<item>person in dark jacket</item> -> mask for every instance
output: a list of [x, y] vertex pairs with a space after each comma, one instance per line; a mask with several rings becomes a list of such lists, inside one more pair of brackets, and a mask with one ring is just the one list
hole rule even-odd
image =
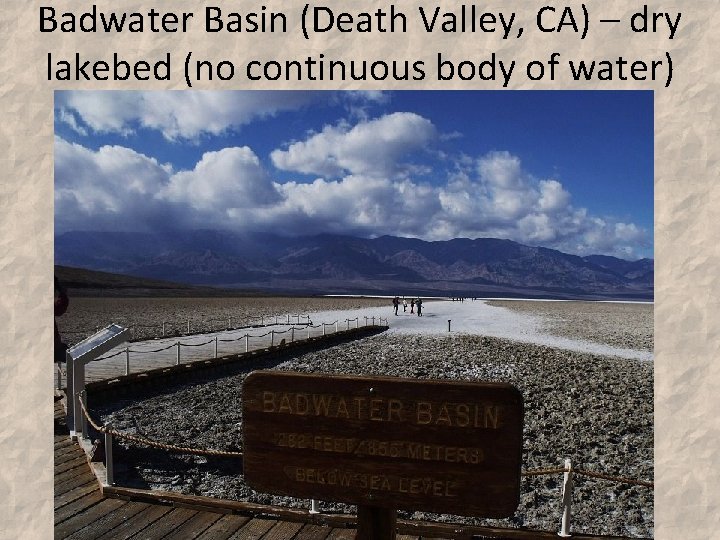
[[[69, 303], [69, 299], [66, 291], [55, 275], [54, 282], [54, 317], [62, 316], [67, 310]], [[54, 362], [65, 362], [66, 356], [67, 344], [63, 342], [57, 326], [57, 321], [55, 321], [54, 328]]]

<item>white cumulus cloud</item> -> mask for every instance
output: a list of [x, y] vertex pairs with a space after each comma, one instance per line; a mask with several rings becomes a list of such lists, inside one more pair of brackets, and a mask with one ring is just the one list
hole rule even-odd
[[275, 166], [280, 169], [330, 177], [339, 177], [345, 174], [358, 174], [387, 177], [406, 173], [413, 169], [400, 161], [407, 154], [424, 148], [436, 135], [436, 129], [430, 121], [414, 113], [398, 112], [375, 119], [361, 122], [353, 126], [343, 123], [333, 126], [325, 126], [322, 131], [303, 141], [294, 142], [285, 150], [276, 150], [271, 153], [271, 158]]
[[246, 91], [242, 92], [204, 91], [185, 92], [147, 91], [66, 91], [56, 93], [57, 118], [79, 132], [84, 130], [77, 121], [80, 120], [95, 132], [131, 133], [139, 127], [158, 130], [169, 140], [184, 139], [194, 139], [203, 134], [218, 135], [230, 129], [247, 124], [255, 119], [275, 115], [280, 111], [300, 108], [317, 98], [311, 92], [274, 92]]

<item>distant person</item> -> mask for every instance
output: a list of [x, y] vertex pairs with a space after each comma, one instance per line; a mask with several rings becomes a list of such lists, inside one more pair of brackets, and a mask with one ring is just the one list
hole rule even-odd
[[412, 299], [411, 302], [411, 314], [413, 314], [414, 313], [415, 299]]
[[396, 317], [398, 314], [399, 303], [399, 299], [397, 296], [393, 298], [393, 303], [395, 315]]
[[415, 302], [415, 303], [417, 307], [417, 314], [418, 316], [422, 316], [422, 302], [421, 298], [418, 298]]
[[408, 304], [408, 303], [405, 297], [403, 300], [403, 311], [406, 312]]
[[[66, 291], [55, 275], [54, 280], [54, 316], [57, 317], [62, 316], [67, 310], [69, 304], [69, 300]], [[57, 326], [57, 322], [55, 320], [54, 329], [54, 363], [62, 363], [66, 361], [66, 352], [68, 348], [67, 344], [63, 342]]]

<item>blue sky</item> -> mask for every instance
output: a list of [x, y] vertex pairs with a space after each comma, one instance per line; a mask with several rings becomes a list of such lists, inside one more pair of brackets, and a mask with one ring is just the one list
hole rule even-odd
[[243, 91], [192, 92], [58, 91], [55, 96], [55, 233], [77, 230], [223, 229], [274, 232], [287, 235], [326, 232], [371, 236], [386, 234], [435, 240], [463, 237], [498, 237], [579, 254], [608, 254], [631, 259], [653, 256], [653, 92], [603, 91], [441, 91], [357, 92]]

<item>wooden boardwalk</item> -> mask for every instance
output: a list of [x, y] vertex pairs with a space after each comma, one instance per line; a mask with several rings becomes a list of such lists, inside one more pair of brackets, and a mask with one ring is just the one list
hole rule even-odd
[[[87, 455], [77, 442], [71, 440], [67, 426], [63, 399], [55, 403], [54, 456], [55, 460], [54, 533], [55, 539], [91, 540], [98, 539], [129, 539], [144, 540], [163, 539], [196, 540], [232, 539], [255, 540], [319, 540], [354, 539], [356, 534], [356, 516], [326, 514], [312, 515], [305, 511], [160, 492], [112, 487], [101, 487], [88, 461]], [[468, 526], [398, 520], [396, 540], [456, 540], [487, 539], [502, 540], [557, 539], [555, 532]], [[167, 361], [147, 353], [148, 365], [136, 364], [134, 373], [158, 369]], [[626, 540], [619, 537], [572, 534], [577, 540]], [[195, 353], [186, 360], [192, 364], [178, 369], [190, 369], [200, 365], [197, 361], [209, 357]], [[107, 374], [99, 371], [88, 379], [99, 382], [108, 379]], [[207, 341], [207, 335], [184, 336], [199, 342]], [[158, 347], [160, 339], [141, 344], [149, 349], [153, 346]], [[305, 343], [315, 341], [310, 336], [305, 335]], [[124, 368], [122, 373], [113, 373], [110, 377], [124, 376]], [[294, 342], [294, 346], [305, 346]]]
[[273, 518], [215, 512], [168, 504], [158, 504], [109, 498], [104, 496], [90, 467], [85, 453], [78, 444], [70, 439], [65, 423], [65, 411], [58, 401], [55, 406], [55, 431], [54, 454], [55, 458], [54, 531], [56, 539], [137, 539], [148, 540], [165, 538], [214, 540], [235, 539], [315, 540], [348, 539], [354, 538], [354, 529], [285, 521]]
[[[364, 326], [366, 321], [355, 320], [351, 321], [345, 320], [326, 324], [320, 323], [316, 325], [295, 325], [275, 324], [259, 327], [240, 328], [214, 332], [150, 339], [128, 343], [116, 348], [101, 356], [102, 359], [88, 363], [86, 367], [85, 378], [87, 382], [103, 381], [124, 376], [130, 373], [140, 373], [155, 369], [205, 360], [223, 356], [264, 349], [284, 343], [300, 342]], [[62, 388], [66, 383], [66, 373], [63, 365], [58, 388]]]

